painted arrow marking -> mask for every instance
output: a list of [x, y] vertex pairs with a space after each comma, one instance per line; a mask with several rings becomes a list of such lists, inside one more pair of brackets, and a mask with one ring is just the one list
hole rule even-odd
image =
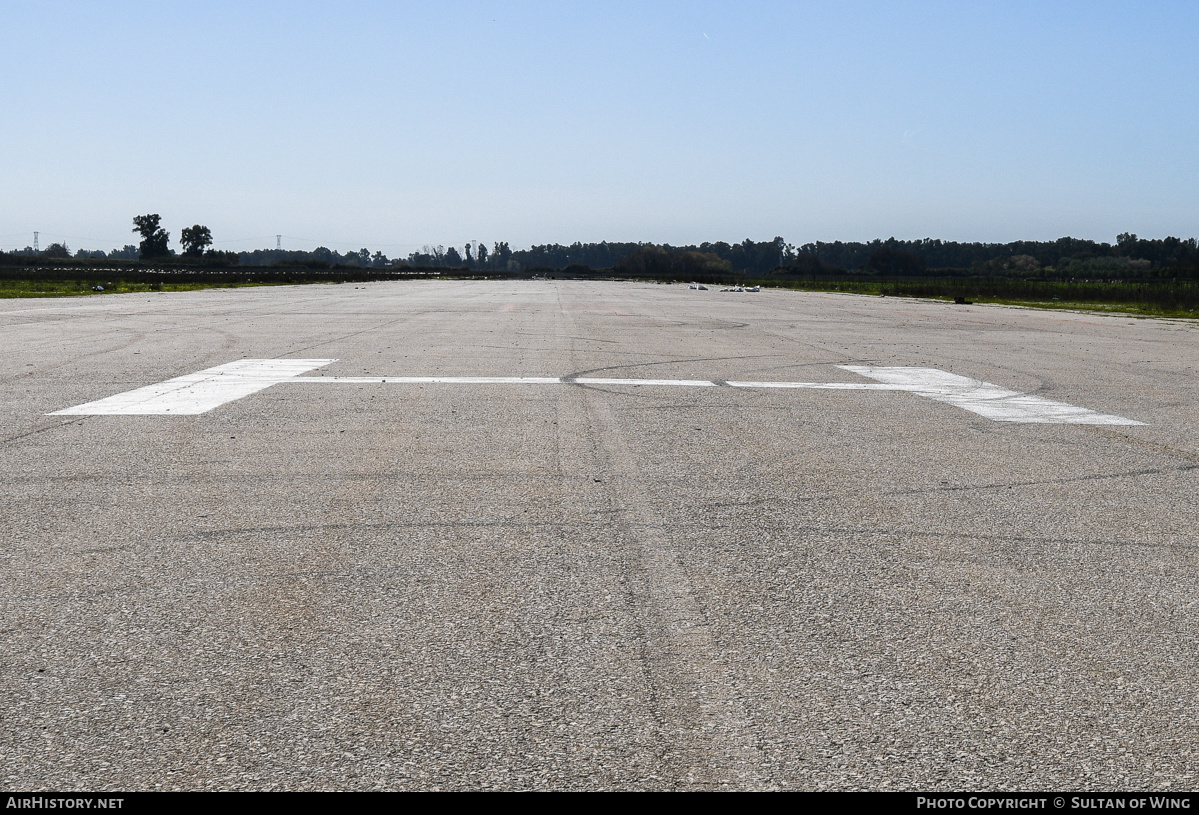
[[1141, 425], [1145, 423], [1023, 393], [936, 369], [913, 367], [837, 366], [875, 382], [824, 382], [738, 381], [572, 377], [318, 377], [301, 375], [335, 361], [331, 359], [244, 359], [55, 412], [48, 415], [197, 415], [281, 383], [316, 384], [396, 384], [506, 385], [576, 385], [682, 387], [727, 387], [751, 389], [808, 389], [862, 391], [900, 391], [946, 403], [996, 421], [1020, 423], [1055, 423], [1097, 425]]

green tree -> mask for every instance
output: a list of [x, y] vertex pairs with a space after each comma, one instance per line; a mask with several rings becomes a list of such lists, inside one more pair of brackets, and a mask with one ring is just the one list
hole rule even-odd
[[212, 245], [213, 241], [210, 228], [197, 224], [190, 227], [182, 228], [180, 241], [185, 255], [196, 257], [200, 257], [206, 248]]
[[171, 255], [168, 247], [169, 233], [160, 227], [160, 217], [157, 213], [137, 216], [133, 218], [134, 227], [131, 231], [138, 233], [143, 237], [138, 248], [141, 259], [149, 259]]
[[1118, 235], [1117, 240], [1118, 253], [1127, 256], [1131, 257], [1136, 251], [1138, 243], [1138, 236], [1134, 233], [1125, 232]]

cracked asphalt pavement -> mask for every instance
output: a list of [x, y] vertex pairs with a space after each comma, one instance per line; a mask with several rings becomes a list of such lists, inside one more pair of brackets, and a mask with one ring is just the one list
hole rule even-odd
[[[0, 301], [0, 789], [1194, 789], [1199, 758], [1198, 388], [1199, 332], [1192, 322], [787, 291], [728, 293], [640, 283], [552, 281], [414, 281]], [[48, 416], [51, 412], [243, 358], [336, 358], [312, 376], [580, 376], [731, 381], [861, 381], [836, 365], [926, 366], [1142, 422], [1144, 427], [1003, 423], [905, 392], [606, 385], [280, 384], [196, 416]]]

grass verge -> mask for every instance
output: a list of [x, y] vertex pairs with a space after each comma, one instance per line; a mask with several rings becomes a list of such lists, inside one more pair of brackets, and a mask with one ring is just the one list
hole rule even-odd
[[[44, 281], [0, 280], [0, 298], [28, 298], [77, 296], [118, 293], [188, 291], [215, 288], [235, 288], [280, 285], [286, 284], [269, 282], [187, 283], [145, 283], [118, 281], [97, 283], [93, 281]], [[96, 286], [103, 286], [102, 290], [97, 291]]]

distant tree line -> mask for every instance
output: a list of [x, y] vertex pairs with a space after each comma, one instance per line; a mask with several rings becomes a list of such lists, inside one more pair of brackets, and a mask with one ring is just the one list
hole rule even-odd
[[82, 249], [72, 252], [65, 243], [53, 243], [38, 252], [31, 246], [27, 246], [22, 249], [12, 250], [4, 254], [12, 258], [29, 258], [38, 257], [52, 259], [62, 259], [75, 258], [93, 260], [135, 261], [139, 259], [138, 247], [134, 245], [127, 245], [120, 249], [114, 249], [110, 251]]
[[799, 266], [892, 273], [914, 273], [929, 269], [956, 269], [982, 273], [1007, 272], [1030, 273], [1049, 269], [1061, 273], [1093, 271], [1126, 272], [1133, 275], [1155, 269], [1193, 270], [1199, 258], [1196, 239], [1167, 238], [1147, 240], [1130, 233], [1121, 233], [1114, 244], [1066, 237], [1051, 242], [1019, 241], [1008, 243], [965, 243], [932, 239], [901, 241], [893, 238], [868, 242], [815, 242], [800, 246], [792, 263]]
[[[39, 252], [30, 247], [8, 253], [17, 256], [38, 256], [51, 259], [114, 260], [124, 261], [135, 260], [163, 262], [176, 257], [175, 251], [169, 248], [170, 234], [161, 225], [161, 218], [158, 213], [134, 216], [132, 231], [141, 235], [141, 242], [135, 246], [131, 244], [106, 252], [102, 250], [79, 250], [73, 254], [65, 243], [52, 243], [43, 251]], [[213, 243], [211, 230], [206, 226], [197, 224], [181, 229], [182, 256], [192, 262], [199, 261], [221, 265], [237, 265], [239, 259], [236, 253], [215, 252], [207, 248]]]
[[342, 253], [322, 246], [310, 251], [273, 249], [236, 252], [214, 251], [212, 231], [201, 223], [181, 229], [181, 255], [169, 248], [170, 234], [163, 228], [158, 213], [133, 217], [133, 231], [141, 237], [140, 243], [109, 251], [79, 250], [73, 254], [65, 244], [55, 243], [38, 253], [30, 247], [7, 253], [13, 259], [37, 255], [50, 259], [128, 261], [211, 266], [288, 266], [314, 268], [348, 267], [378, 269], [446, 268], [501, 272], [613, 270], [625, 275], [697, 277], [737, 274], [752, 277], [783, 276], [827, 276], [845, 272], [885, 276], [915, 276], [935, 272], [1031, 277], [1098, 276], [1114, 278], [1199, 277], [1199, 251], [1195, 238], [1142, 239], [1131, 233], [1120, 233], [1114, 244], [1066, 237], [1053, 241], [1019, 241], [1008, 243], [958, 242], [927, 238], [920, 240], [877, 239], [867, 242], [814, 242], [795, 246], [778, 237], [768, 241], [719, 242], [677, 246], [637, 242], [610, 242], [536, 245], [524, 250], [512, 250], [507, 242], [466, 241], [461, 247], [428, 246], [397, 259], [366, 248]]
[[260, 250], [238, 253], [239, 265], [257, 266], [322, 264], [374, 268], [464, 268], [479, 271], [518, 272], [533, 270], [612, 269], [630, 273], [688, 275], [732, 273], [756, 277], [772, 273], [831, 274], [848, 271], [885, 275], [917, 275], [930, 270], [958, 271], [976, 274], [1093, 274], [1130, 277], [1151, 277], [1160, 272], [1199, 275], [1199, 248], [1194, 238], [1141, 239], [1130, 233], [1121, 233], [1114, 244], [1067, 237], [1047, 242], [968, 243], [930, 239], [903, 241], [893, 238], [861, 242], [816, 242], [795, 246], [778, 237], [770, 241], [714, 242], [679, 246], [638, 242], [610, 242], [536, 245], [524, 250], [512, 250], [507, 242], [494, 242], [491, 247], [475, 240], [459, 247], [431, 246], [395, 259], [367, 249], [342, 253], [321, 246], [312, 251]]

